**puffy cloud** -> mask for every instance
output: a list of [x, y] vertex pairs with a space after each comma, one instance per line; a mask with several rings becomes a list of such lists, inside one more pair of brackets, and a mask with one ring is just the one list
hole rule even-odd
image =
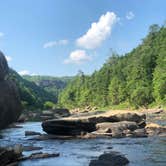
[[71, 52], [69, 56], [70, 57], [63, 62], [66, 64], [72, 63], [76, 64], [80, 64], [84, 62], [92, 60], [90, 59], [92, 58], [88, 55], [87, 54], [85, 50], [76, 50], [72, 52]]
[[21, 70], [23, 71], [19, 71], [18, 73], [23, 76], [24, 75], [30, 75], [30, 72], [27, 70]]
[[82, 36], [76, 40], [76, 44], [80, 47], [87, 49], [94, 49], [100, 46], [102, 43], [111, 33], [113, 25], [118, 21], [118, 18], [114, 12], [107, 12], [106, 14], [101, 16], [98, 21], [99, 22], [93, 22], [91, 25], [90, 29]]
[[43, 47], [44, 48], [49, 48], [54, 47], [58, 45], [67, 45], [68, 44], [68, 40], [64, 39], [64, 40], [55, 41], [51, 41], [44, 44]]
[[9, 56], [5, 56], [6, 60], [9, 62], [13, 59]]
[[131, 11], [129, 11], [126, 15], [126, 19], [130, 20], [134, 18], [135, 16], [133, 12]]
[[4, 35], [4, 33], [0, 32], [0, 37], [3, 37]]

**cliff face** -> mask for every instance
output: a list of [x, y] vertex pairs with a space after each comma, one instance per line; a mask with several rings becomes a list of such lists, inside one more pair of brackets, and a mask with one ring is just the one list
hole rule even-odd
[[17, 89], [16, 85], [10, 80], [6, 80], [6, 77], [8, 73], [9, 69], [7, 62], [5, 58], [5, 57], [1, 51], [0, 53], [0, 129], [2, 129], [4, 128], [11, 123], [16, 121], [19, 116], [21, 112], [21, 104]]

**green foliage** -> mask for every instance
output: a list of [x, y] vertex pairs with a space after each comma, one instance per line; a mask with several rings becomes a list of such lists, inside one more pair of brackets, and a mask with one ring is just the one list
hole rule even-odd
[[166, 27], [160, 27], [154, 23], [149, 29], [149, 33], [140, 45], [129, 53], [123, 56], [119, 56], [114, 53], [111, 56], [99, 71], [95, 71], [91, 76], [86, 76], [81, 72], [77, 75], [75, 79], [70, 82], [60, 95], [59, 99], [59, 103], [64, 106], [69, 107], [81, 107], [85, 105], [93, 105], [101, 107], [106, 107], [114, 105], [120, 105], [123, 103], [128, 103], [132, 106], [137, 108], [141, 106], [147, 106], [152, 103], [166, 103]]
[[50, 93], [46, 91], [42, 88], [38, 86], [33, 82], [31, 82], [22, 78], [18, 73], [11, 69], [9, 75], [7, 79], [13, 80], [16, 84], [17, 85], [20, 96], [22, 103], [23, 107], [26, 108], [43, 108], [43, 103], [47, 101], [51, 101], [53, 102], [55, 101], [54, 96]]
[[39, 86], [39, 87], [43, 89], [47, 92], [51, 94], [53, 98], [55, 103], [57, 103], [59, 94], [73, 78], [74, 77], [60, 77], [44, 76], [37, 76], [39, 75], [35, 76], [26, 75], [22, 77], [28, 81], [32, 82]]
[[53, 109], [55, 107], [55, 103], [54, 103], [50, 101], [46, 101], [44, 104], [44, 108], [47, 109]]

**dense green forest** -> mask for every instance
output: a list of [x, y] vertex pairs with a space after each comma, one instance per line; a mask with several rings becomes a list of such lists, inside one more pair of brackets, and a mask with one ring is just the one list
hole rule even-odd
[[151, 104], [162, 105], [166, 105], [166, 27], [164, 26], [160, 27], [156, 24], [149, 27], [149, 33], [146, 38], [144, 38], [141, 44], [129, 53], [122, 56], [113, 53], [100, 70], [95, 72], [90, 76], [85, 75], [82, 71], [76, 76], [72, 82], [68, 84], [59, 97], [59, 104], [66, 107], [82, 107], [86, 105], [89, 105], [102, 107], [118, 105], [127, 105], [132, 106], [136, 108], [142, 106], [146, 107]]
[[25, 78], [26, 80], [34, 83], [41, 88], [44, 89], [44, 90], [52, 95], [54, 99], [54, 102], [57, 103], [58, 101], [58, 97], [61, 92], [66, 86], [73, 78], [74, 77], [61, 77], [45, 76], [40, 76], [38, 75], [34, 76], [27, 75], [23, 76], [24, 80]]
[[33, 109], [39, 108], [42, 109], [46, 107], [51, 107], [57, 103], [58, 97], [59, 94], [69, 81], [73, 77], [65, 77], [59, 78], [44, 76], [25, 76], [21, 77], [18, 73], [11, 69], [10, 70], [9, 75], [7, 79], [13, 80], [16, 84], [18, 88], [21, 100], [24, 107], [24, 108]]
[[22, 103], [23, 104], [25, 108], [43, 108], [45, 103], [48, 101], [55, 102], [56, 100], [53, 94], [46, 91], [42, 88], [38, 86], [33, 82], [27, 80], [21, 77], [18, 73], [11, 69], [10, 70], [9, 75], [7, 79], [13, 80], [16, 84], [18, 88], [20, 96]]

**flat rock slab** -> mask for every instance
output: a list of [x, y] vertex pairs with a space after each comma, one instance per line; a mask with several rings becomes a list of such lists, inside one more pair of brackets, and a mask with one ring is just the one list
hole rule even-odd
[[58, 153], [53, 153], [51, 154], [47, 153], [39, 152], [37, 153], [33, 153], [29, 156], [28, 157], [24, 157], [20, 158], [20, 161], [27, 160], [41, 159], [47, 158], [58, 157], [61, 155]]
[[85, 133], [89, 133], [95, 131], [96, 131], [96, 125], [97, 123], [110, 122], [116, 122], [125, 121], [134, 122], [139, 125], [145, 123], [146, 116], [144, 115], [146, 114], [141, 114], [134, 112], [126, 112], [120, 113], [117, 111], [116, 113], [110, 111], [105, 113], [95, 115], [87, 116], [75, 117], [71, 117], [59, 119], [50, 120], [46, 121], [43, 122], [42, 125], [44, 131], [49, 134], [62, 135], [79, 135]]
[[48, 133], [50, 134], [63, 135], [79, 135], [84, 132], [91, 132], [95, 130], [96, 129], [95, 124], [96, 123], [86, 121], [82, 121], [78, 119], [72, 120], [68, 119], [64, 120], [63, 119], [59, 120], [49, 120], [42, 123], [43, 130]]

